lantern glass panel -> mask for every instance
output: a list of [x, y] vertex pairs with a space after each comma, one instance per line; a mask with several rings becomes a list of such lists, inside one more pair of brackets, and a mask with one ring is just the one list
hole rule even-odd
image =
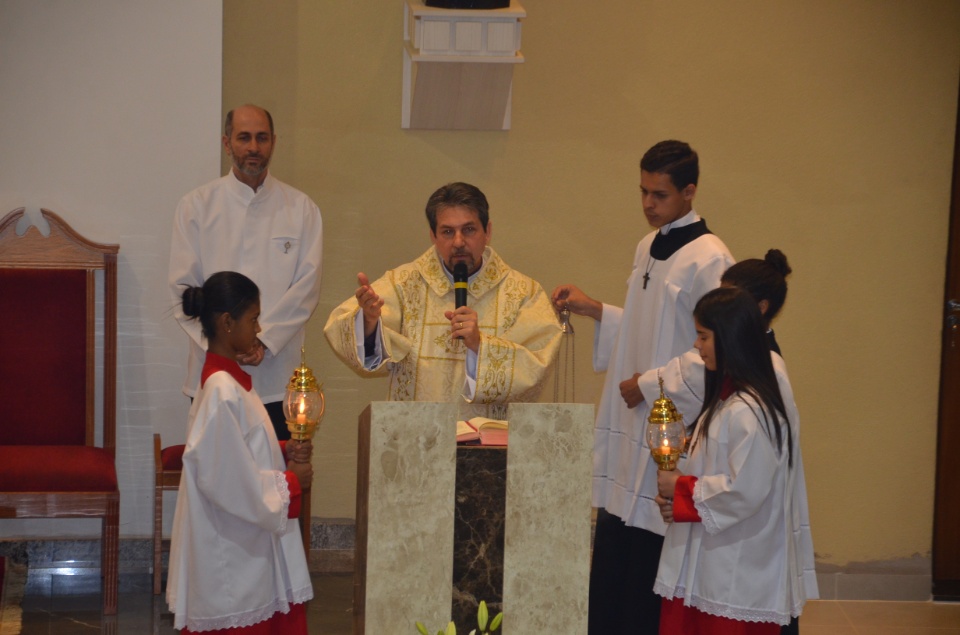
[[318, 421], [321, 415], [323, 406], [321, 396], [319, 392], [304, 392], [287, 390], [283, 404], [283, 408], [285, 417], [288, 421], [297, 421], [298, 415], [303, 414], [307, 421]]

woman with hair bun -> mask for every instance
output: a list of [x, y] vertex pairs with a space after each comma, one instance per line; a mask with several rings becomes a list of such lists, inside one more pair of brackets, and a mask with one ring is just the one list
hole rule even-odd
[[721, 278], [721, 287], [736, 287], [746, 290], [759, 304], [767, 334], [770, 349], [778, 354], [782, 354], [770, 324], [779, 313], [786, 299], [787, 289], [786, 278], [792, 271], [783, 252], [777, 249], [769, 249], [763, 259], [749, 259], [735, 263], [725, 271]]
[[251, 377], [241, 369], [236, 359], [256, 346], [260, 311], [259, 289], [247, 276], [233, 272], [219, 272], [209, 277], [202, 287], [187, 287], [181, 296], [184, 314], [199, 321], [208, 344], [199, 390], [190, 409], [182, 475], [174, 520], [166, 601], [174, 615], [174, 627], [185, 633], [228, 633], [232, 635], [305, 635], [307, 631], [305, 602], [314, 597], [297, 518], [301, 503], [301, 491], [312, 481], [311, 442], [289, 444], [290, 460], [285, 458], [264, 405], [252, 386]]

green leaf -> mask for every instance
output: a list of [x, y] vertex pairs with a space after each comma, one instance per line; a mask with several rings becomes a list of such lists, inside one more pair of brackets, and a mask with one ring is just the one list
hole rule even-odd
[[503, 616], [503, 612], [499, 612], [493, 619], [490, 625], [490, 632], [496, 631], [499, 627], [502, 621]]
[[488, 618], [488, 610], [485, 601], [480, 601], [477, 614], [478, 624], [479, 630], [483, 633], [486, 629]]
[[429, 635], [429, 633], [425, 626], [420, 622], [418, 620], [416, 623], [416, 627], [418, 631], [421, 635]]
[[443, 635], [456, 635], [456, 627], [454, 622], [452, 621], [451, 620], [447, 626], [446, 631]]

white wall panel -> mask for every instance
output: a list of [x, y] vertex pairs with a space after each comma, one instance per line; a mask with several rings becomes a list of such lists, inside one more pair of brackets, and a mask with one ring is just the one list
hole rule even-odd
[[[186, 340], [173, 318], [165, 284], [173, 210], [179, 198], [189, 190], [218, 176], [220, 168], [222, 5], [220, 1], [168, 0], [161, 3], [143, 0], [51, 1], [0, 0], [0, 216], [25, 205], [31, 213], [43, 206], [56, 212], [82, 234], [95, 241], [119, 244], [119, 319], [117, 464], [121, 486], [121, 537], [150, 536], [152, 519], [152, 432], [159, 431], [166, 439], [183, 441], [188, 400], [180, 392], [186, 353]], [[0, 521], [0, 537], [98, 535], [98, 521], [19, 521]]]

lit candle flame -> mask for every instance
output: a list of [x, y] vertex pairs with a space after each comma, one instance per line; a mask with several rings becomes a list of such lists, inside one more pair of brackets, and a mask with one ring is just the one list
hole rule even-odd
[[306, 408], [305, 398], [301, 398], [299, 402], [299, 412], [296, 417], [296, 423], [301, 426], [306, 425], [307, 421], [305, 412]]

